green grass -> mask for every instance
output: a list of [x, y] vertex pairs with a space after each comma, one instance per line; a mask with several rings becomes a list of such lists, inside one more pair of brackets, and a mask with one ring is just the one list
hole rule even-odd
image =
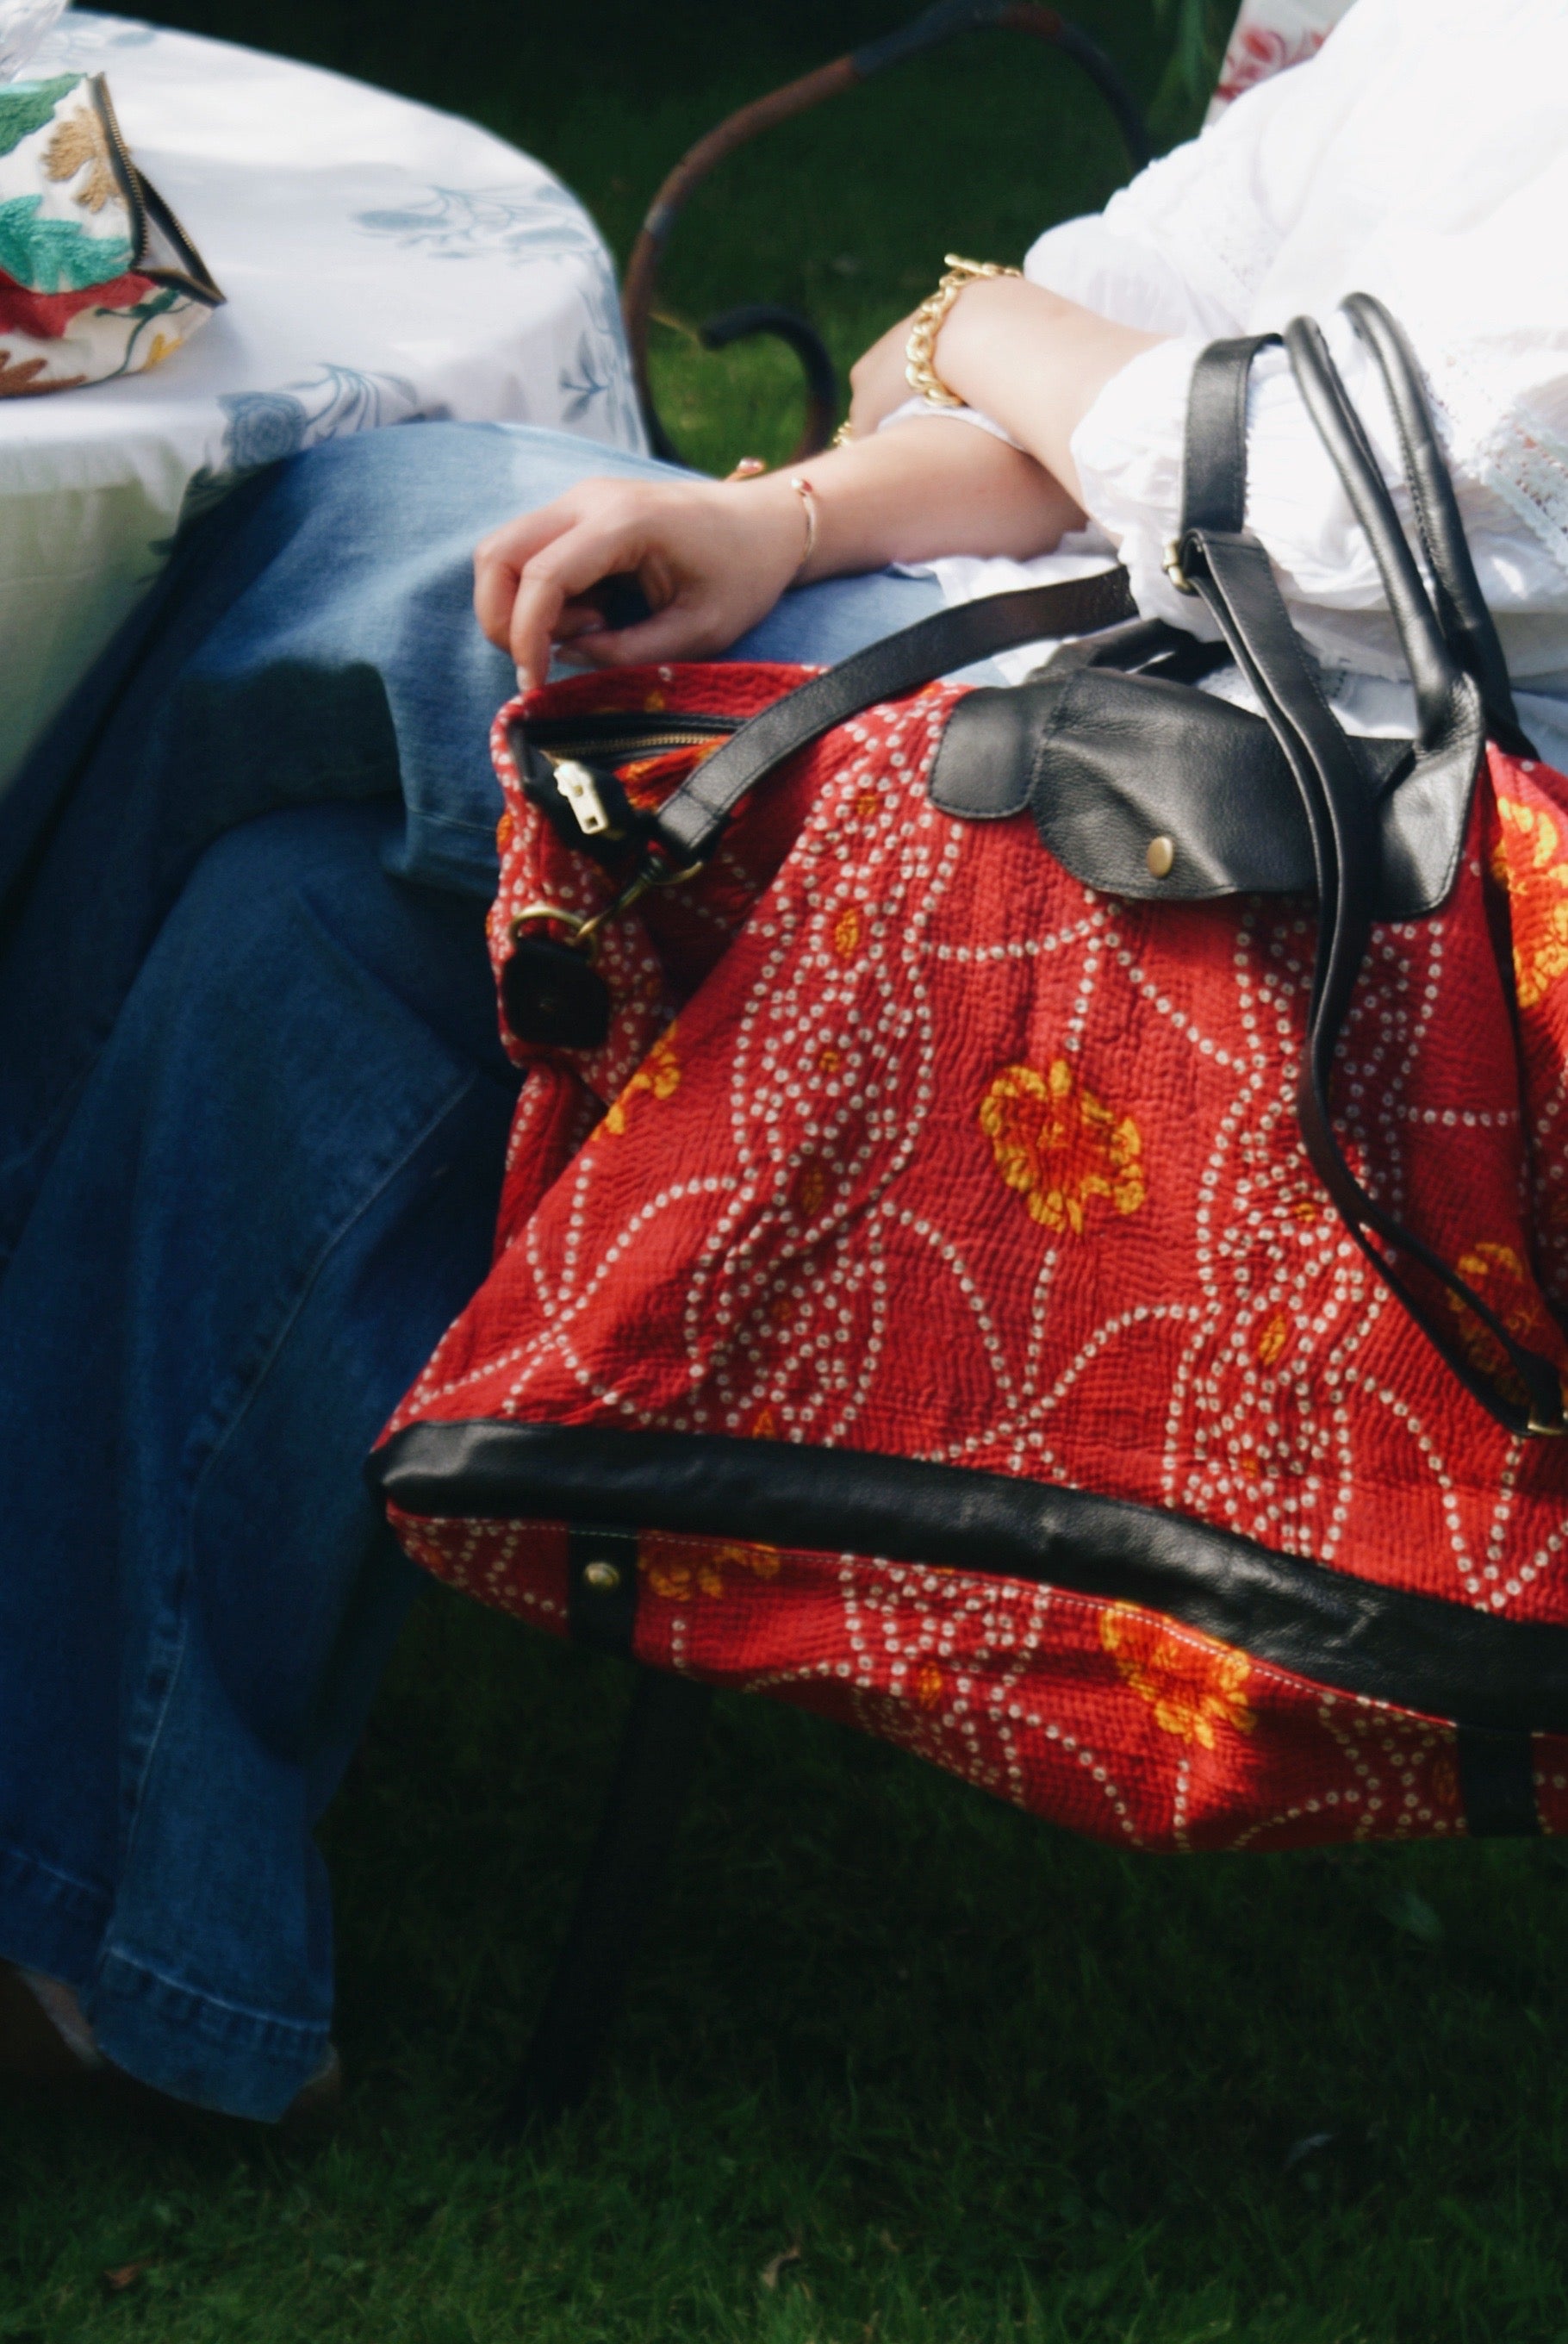
[[[1070, 1840], [879, 1747], [758, 1702], [723, 1702], [676, 1864], [604, 2076], [586, 2113], [542, 2147], [496, 2156], [486, 2135], [547, 1977], [606, 1772], [627, 1676], [434, 1591], [420, 1609], [327, 1836], [341, 1901], [342, 2039], [352, 2081], [342, 2134], [312, 2151], [216, 2122], [132, 2132], [108, 2116], [17, 2110], [1, 2134], [0, 2337], [86, 2344], [1379, 2344], [1568, 2338], [1562, 2211], [1568, 2177], [1568, 1873], [1547, 1851], [1478, 1845], [1322, 1858], [1143, 1860]], [[138, 2263], [139, 2277], [116, 2292], [103, 2275]]]
[[[1067, 1839], [880, 1748], [759, 1703], [724, 1702], [674, 1873], [603, 2077], [585, 2115], [544, 2145], [499, 2157], [487, 2137], [548, 1975], [612, 1751], [626, 1676], [433, 1591], [419, 1610], [326, 1836], [340, 1897], [341, 2030], [351, 2086], [341, 2135], [314, 2150], [200, 2120], [146, 2129], [105, 2112], [15, 2103], [0, 2111], [0, 2339], [22, 2344], [1547, 2344], [1568, 2336], [1568, 1873], [1548, 1850], [1477, 1845], [1327, 1859], [1140, 1860]], [[1095, 99], [1026, 42], [990, 35], [782, 134], [734, 166], [682, 226], [668, 300], [685, 318], [768, 295], [810, 308], [844, 359], [931, 282], [945, 246], [1013, 258], [1040, 222], [1103, 199], [1120, 160]], [[316, 57], [479, 116], [542, 155], [585, 192], [620, 251], [668, 162], [723, 109], [900, 15], [906, 0], [816, 0], [750, 15], [701, 0], [668, 16], [625, 0], [552, 15], [466, 0], [416, 15], [283, 0], [187, 0], [181, 22]], [[710, 466], [789, 445], [790, 362], [768, 349], [706, 359], [671, 330], [661, 350], [660, 395], [687, 450]], [[1149, 92], [1164, 60], [1141, 0], [1083, 0], [1082, 15]]]
[[[730, 160], [698, 195], [675, 234], [660, 307], [688, 326], [745, 300], [783, 300], [814, 318], [841, 366], [934, 286], [946, 248], [1016, 260], [1045, 223], [1101, 205], [1127, 172], [1124, 150], [1099, 96], [1072, 66], [1027, 36], [996, 31], [970, 36], [768, 135]], [[364, 0], [170, 0], [160, 19], [310, 58], [476, 117], [543, 158], [584, 196], [622, 261], [655, 187], [685, 148], [728, 111], [913, 14], [919, 0], [798, 0], [749, 10], [729, 0], [461, 0], [415, 8]], [[793, 444], [800, 418], [796, 368], [775, 344], [708, 357], [676, 329], [664, 330], [656, 351], [658, 393], [674, 437], [693, 462], [724, 470], [744, 451], [781, 459]], [[1149, 101], [1160, 88], [1172, 34], [1151, 0], [1081, 0], [1076, 11]]]

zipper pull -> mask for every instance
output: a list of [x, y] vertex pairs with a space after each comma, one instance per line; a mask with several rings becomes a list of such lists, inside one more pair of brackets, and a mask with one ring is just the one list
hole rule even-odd
[[581, 832], [589, 837], [609, 832], [611, 824], [594, 775], [588, 767], [575, 759], [564, 759], [554, 764], [554, 776], [557, 787], [570, 807]]

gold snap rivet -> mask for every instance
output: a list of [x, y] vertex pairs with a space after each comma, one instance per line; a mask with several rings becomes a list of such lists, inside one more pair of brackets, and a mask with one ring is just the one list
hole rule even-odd
[[1168, 835], [1161, 834], [1151, 839], [1146, 850], [1146, 863], [1151, 874], [1157, 879], [1163, 879], [1171, 874], [1175, 859], [1175, 847], [1173, 840]]
[[585, 1566], [583, 1575], [586, 1585], [596, 1592], [608, 1593], [616, 1591], [621, 1585], [621, 1571], [615, 1563], [603, 1560], [593, 1560]]

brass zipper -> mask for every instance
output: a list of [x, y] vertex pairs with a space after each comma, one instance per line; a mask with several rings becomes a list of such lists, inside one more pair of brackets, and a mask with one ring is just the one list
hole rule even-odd
[[695, 718], [684, 723], [613, 731], [611, 719], [583, 718], [557, 727], [528, 728], [531, 743], [555, 763], [563, 754], [590, 755], [618, 762], [678, 749], [700, 746], [739, 729], [735, 720]]

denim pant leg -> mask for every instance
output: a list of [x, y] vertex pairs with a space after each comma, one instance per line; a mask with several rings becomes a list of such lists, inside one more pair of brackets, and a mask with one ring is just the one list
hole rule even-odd
[[[0, 1955], [65, 1977], [84, 1992], [109, 2055], [165, 2089], [240, 2114], [277, 2114], [321, 2055], [330, 2007], [330, 1911], [308, 1828], [340, 1775], [412, 1583], [368, 1516], [358, 1463], [383, 1420], [487, 1268], [509, 1095], [477, 914], [494, 873], [487, 721], [513, 682], [468, 615], [469, 547], [482, 528], [594, 470], [649, 469], [551, 434], [424, 426], [323, 449], [240, 494], [128, 630], [0, 814], [0, 854], [16, 882], [0, 975], [0, 1161], [12, 1176], [1, 1228], [0, 1426], [11, 1502], [0, 1524]], [[929, 610], [926, 582], [872, 576], [793, 594], [733, 654], [829, 662]]]
[[209, 853], [165, 926], [79, 1103], [0, 1296], [0, 1444], [10, 1486], [0, 1524], [0, 1953], [75, 1984], [108, 2056], [140, 2078], [198, 2104], [248, 2117], [276, 2117], [321, 2060], [332, 2007], [330, 1905], [309, 1829], [340, 1775], [416, 1579], [379, 1528], [359, 1470], [381, 1424], [487, 1267], [515, 1079], [500, 1053], [478, 904], [394, 880], [382, 866], [397, 811], [322, 807], [246, 824]]
[[[0, 803], [0, 1265], [15, 1242], [45, 1163], [163, 919], [207, 845], [242, 821], [291, 805], [399, 797], [405, 820], [386, 844], [389, 866], [422, 882], [487, 896], [493, 891], [499, 796], [487, 753], [490, 719], [516, 687], [511, 663], [481, 636], [472, 616], [472, 550], [478, 537], [508, 515], [548, 501], [587, 475], [658, 476], [669, 468], [554, 432], [498, 426], [421, 423], [327, 443], [245, 485], [186, 534], [167, 571]], [[825, 583], [790, 596], [732, 655], [829, 662], [930, 610], [938, 599], [931, 582], [881, 575]]]

